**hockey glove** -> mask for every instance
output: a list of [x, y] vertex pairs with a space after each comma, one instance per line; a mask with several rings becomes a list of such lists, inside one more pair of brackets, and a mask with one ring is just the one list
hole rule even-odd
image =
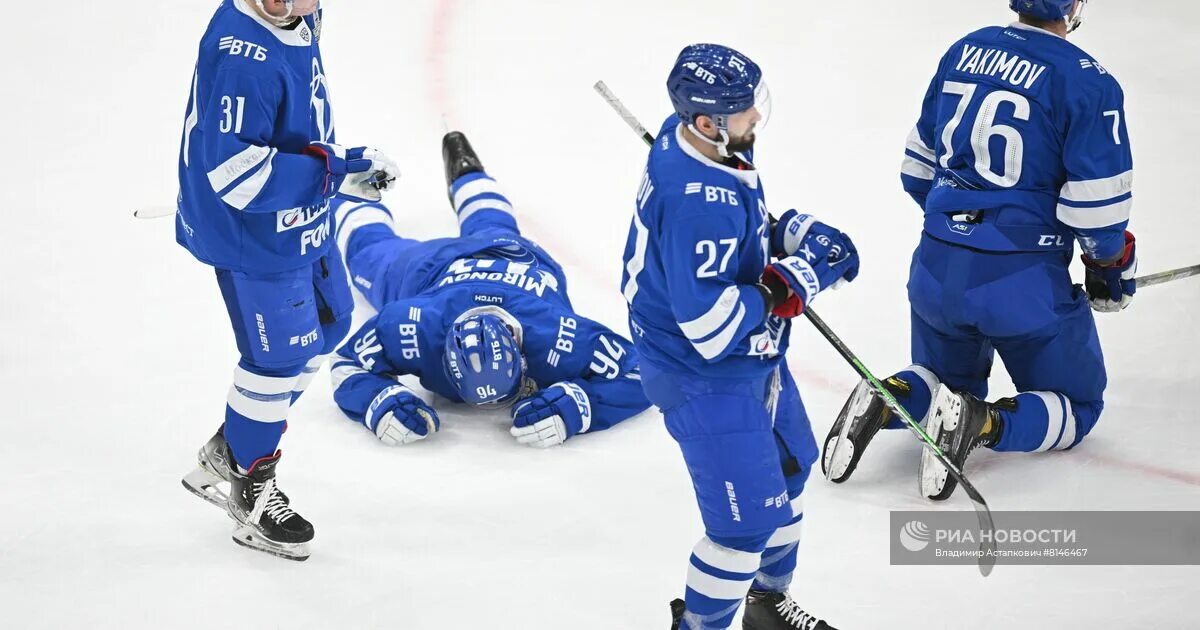
[[570, 382], [561, 382], [534, 394], [517, 403], [512, 410], [513, 425], [510, 432], [519, 443], [542, 448], [546, 448], [561, 444], [575, 435], [589, 431], [591, 420], [591, 405], [589, 397], [580, 386]]
[[1084, 255], [1082, 259], [1085, 266], [1085, 287], [1092, 309], [1099, 312], [1117, 312], [1127, 307], [1131, 302], [1136, 291], [1135, 275], [1137, 268], [1135, 236], [1131, 232], [1125, 231], [1125, 245], [1121, 258], [1109, 264], [1101, 264]]
[[396, 446], [422, 440], [440, 429], [440, 422], [435, 410], [427, 404], [406, 387], [398, 384], [388, 388], [377, 395], [371, 403], [365, 414], [364, 423], [387, 446]]
[[844, 235], [838, 230], [817, 220], [814, 216], [807, 214], [802, 214], [793, 209], [785, 212], [779, 220], [772, 225], [771, 248], [774, 256], [781, 259], [794, 255], [801, 248], [805, 241], [810, 239], [822, 241], [826, 246], [832, 246], [840, 243]]
[[308, 146], [307, 153], [325, 159], [327, 172], [324, 192], [324, 197], [329, 198], [336, 194], [353, 201], [374, 202], [382, 200], [382, 192], [390, 188], [399, 175], [399, 168], [394, 162], [380, 151], [364, 147], [349, 148], [339, 145], [314, 142]]
[[773, 306], [772, 313], [777, 316], [789, 319], [800, 315], [819, 293], [828, 288], [835, 288], [857, 276], [859, 263], [857, 251], [847, 237], [836, 259], [832, 258], [831, 247], [823, 247], [815, 242], [808, 242], [794, 255], [768, 265], [761, 280], [768, 288], [777, 287], [781, 284], [787, 288], [787, 299]]

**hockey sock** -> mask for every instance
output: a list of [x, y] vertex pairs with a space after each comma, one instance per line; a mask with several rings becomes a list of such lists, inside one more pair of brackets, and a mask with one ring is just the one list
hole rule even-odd
[[324, 354], [311, 359], [306, 365], [300, 375], [296, 378], [291, 395], [291, 404], [295, 404], [311, 383], [316, 374], [329, 356]]
[[1094, 424], [1102, 407], [1102, 403], [1074, 405], [1064, 394], [1054, 392], [1023, 392], [1016, 397], [1016, 408], [1012, 410], [999, 410], [1004, 425], [999, 440], [992, 448], [997, 451], [1016, 452], [1036, 452], [1067, 449], [1076, 444]]
[[464, 226], [468, 219], [481, 213], [482, 224], [497, 227], [503, 227], [516, 231], [516, 223], [512, 216], [513, 208], [509, 201], [502, 193], [499, 184], [484, 172], [474, 172], [462, 176], [455, 180], [451, 187], [452, 201], [460, 226]]
[[751, 584], [759, 567], [763, 551], [771, 535], [763, 535], [738, 538], [711, 536], [702, 539], [694, 548], [690, 559], [685, 600], [686, 608], [681, 629], [696, 630], [722, 630], [729, 627]]
[[348, 262], [358, 250], [382, 239], [395, 236], [392, 217], [389, 212], [382, 207], [374, 204], [365, 204], [351, 207], [346, 211], [339, 212], [335, 239]]
[[803, 516], [803, 507], [802, 496], [798, 496], [790, 502], [795, 515], [789, 523], [776, 530], [766, 544], [766, 548], [762, 554], [758, 571], [752, 585], [755, 590], [775, 592], [786, 592], [792, 580], [793, 573], [796, 567]]
[[235, 368], [234, 381], [228, 393], [225, 417], [224, 434], [236, 462], [245, 470], [259, 458], [271, 455], [275, 452], [285, 427], [285, 422], [292, 400], [292, 392], [302, 365], [278, 369], [269, 369], [250, 365], [244, 360]]
[[[894, 394], [897, 400], [910, 414], [917, 422], [923, 425], [932, 400], [932, 393], [940, 382], [936, 376], [928, 369], [919, 365], [912, 365], [893, 376], [907, 382], [910, 391], [906, 394]], [[903, 429], [907, 427], [907, 423], [896, 414], [892, 414], [886, 429]]]

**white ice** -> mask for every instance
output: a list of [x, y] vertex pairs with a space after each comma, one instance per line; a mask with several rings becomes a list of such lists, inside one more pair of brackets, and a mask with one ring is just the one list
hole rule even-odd
[[[668, 600], [681, 595], [687, 555], [702, 531], [681, 457], [655, 412], [545, 453], [520, 447], [507, 434], [505, 418], [439, 405], [445, 429], [425, 442], [391, 450], [338, 414], [324, 371], [291, 417], [279, 475], [287, 493], [318, 530], [311, 561], [293, 564], [233, 545], [230, 520], [179, 487], [197, 449], [219, 424], [236, 354], [212, 272], [174, 245], [171, 220], [135, 221], [135, 207], [171, 205], [175, 196], [177, 155], [195, 47], [216, 2], [14, 2], [5, 2], [0, 109], [6, 128], [1, 171], [4, 357], [0, 375], [6, 405], [0, 433], [0, 628], [133, 628], [666, 629]], [[1012, 19], [1002, 0], [816, 2], [681, 0], [578, 2], [524, 0], [328, 0], [323, 43], [342, 142], [380, 146], [404, 166], [403, 187], [389, 198], [406, 235], [448, 235], [456, 226], [444, 197], [439, 152], [442, 116], [468, 132], [492, 173], [508, 187], [525, 229], [565, 263], [580, 311], [624, 331], [624, 306], [617, 290], [621, 252], [646, 149], [590, 90], [602, 78], [652, 127], [669, 112], [663, 81], [676, 52], [687, 43], [709, 39], [739, 47], [765, 66], [774, 95], [774, 118], [761, 138], [759, 160], [773, 210], [808, 209], [852, 234], [863, 253], [863, 275], [852, 287], [818, 300], [819, 311], [877, 373], [907, 365], [906, 271], [919, 231], [919, 212], [898, 186], [898, 164], [930, 75], [946, 46], [971, 29]], [[889, 566], [890, 509], [970, 509], [963, 496], [940, 508], [915, 496], [917, 446], [910, 434], [895, 432], [880, 437], [856, 477], [842, 488], [812, 479], [795, 596], [842, 629], [1199, 628], [1200, 571], [1193, 567], [1000, 567], [986, 580], [972, 567]], [[1200, 304], [1200, 279], [1141, 292], [1128, 312], [1099, 317], [1110, 377], [1107, 410], [1094, 434], [1070, 454], [977, 456], [967, 472], [996, 509], [1140, 510], [1200, 508], [1196, 395], [1200, 374], [1194, 316]], [[1123, 81], [1138, 170], [1134, 219], [1144, 272], [1198, 263], [1200, 5], [1176, 0], [1096, 0], [1075, 40]], [[793, 336], [792, 361], [818, 436], [823, 437], [856, 377], [810, 326], [800, 321]], [[1002, 373], [992, 392], [1012, 393]]]

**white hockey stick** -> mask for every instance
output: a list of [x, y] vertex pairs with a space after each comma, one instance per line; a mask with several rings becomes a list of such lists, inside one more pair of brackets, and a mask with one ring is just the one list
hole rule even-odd
[[169, 217], [174, 215], [177, 211], [176, 207], [160, 206], [149, 206], [136, 209], [133, 214], [135, 218], [142, 219], [153, 219]]

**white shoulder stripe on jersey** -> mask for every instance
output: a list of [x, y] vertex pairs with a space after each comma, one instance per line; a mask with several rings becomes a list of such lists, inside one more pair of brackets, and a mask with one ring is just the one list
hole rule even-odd
[[709, 336], [718, 330], [729, 318], [740, 303], [740, 288], [736, 285], [730, 285], [722, 293], [706, 313], [691, 321], [679, 324], [680, 328], [690, 340], [697, 341]]
[[930, 181], [934, 180], [935, 172], [934, 168], [925, 163], [906, 155], [902, 164], [902, 174], [922, 180]]
[[219, 194], [233, 182], [260, 165], [273, 152], [270, 147], [251, 145], [228, 159], [218, 167], [207, 174], [210, 185], [215, 193]]
[[914, 152], [932, 162], [936, 162], [936, 154], [934, 150], [926, 145], [920, 137], [918, 130], [914, 127], [907, 138], [906, 145], [907, 149]]
[[507, 213], [511, 215], [513, 211], [512, 207], [509, 203], [493, 199], [485, 199], [468, 204], [459, 210], [458, 216], [460, 225], [477, 212], [485, 210], [495, 210]]
[[1074, 202], [1095, 202], [1107, 200], [1122, 196], [1132, 191], [1133, 183], [1133, 169], [1118, 175], [1106, 178], [1082, 181], [1068, 181], [1062, 188], [1060, 192], [1060, 198]]
[[1056, 214], [1058, 220], [1070, 227], [1080, 229], [1087, 229], [1108, 227], [1129, 220], [1134, 199], [1130, 198], [1123, 201], [1101, 207], [1081, 208], [1058, 204]]
[[692, 345], [703, 358], [710, 360], [720, 355], [731, 343], [746, 314], [745, 305], [739, 299], [737, 312], [734, 317], [717, 335], [706, 341], [702, 342], [692, 341]]
[[490, 178], [482, 178], [471, 181], [465, 184], [455, 191], [453, 197], [453, 205], [456, 211], [460, 209], [473, 197], [483, 194], [491, 193], [504, 196], [497, 182]]

